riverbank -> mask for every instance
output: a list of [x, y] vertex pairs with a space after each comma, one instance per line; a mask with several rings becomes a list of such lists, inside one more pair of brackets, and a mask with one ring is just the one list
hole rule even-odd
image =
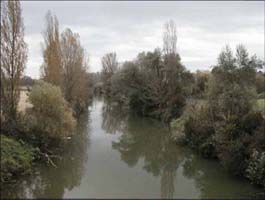
[[[264, 137], [265, 111], [263, 105], [264, 99], [258, 99], [253, 111], [249, 113], [240, 120], [235, 115], [233, 121], [225, 120], [222, 123], [218, 122], [213, 122], [213, 118], [206, 101], [199, 100], [199, 102], [193, 101], [187, 104], [182, 116], [171, 123], [172, 135], [173, 140], [179, 143], [187, 145], [196, 151], [201, 156], [208, 159], [215, 159], [232, 175], [238, 177], [242, 177], [258, 187], [265, 189], [265, 175], [264, 171], [265, 167], [264, 158], [265, 154], [264, 149]], [[260, 194], [264, 196], [264, 192]]]
[[251, 198], [262, 191], [243, 180], [233, 177], [226, 172], [216, 161], [204, 159], [195, 153], [189, 148], [177, 145], [171, 140], [171, 133], [168, 127], [164, 124], [157, 120], [138, 116], [132, 113], [127, 113], [118, 106], [108, 104], [101, 99], [95, 99], [89, 109], [89, 113], [82, 116], [77, 125], [77, 131], [64, 150], [58, 163], [56, 168], [50, 165], [44, 165], [36, 166], [34, 174], [25, 177], [21, 177], [16, 180], [16, 184], [4, 188], [2, 192], [2, 197], [9, 198], [107, 198], [225, 198]]
[[16, 114], [16, 117], [11, 119], [1, 114], [1, 167], [1, 184], [11, 182], [23, 174], [30, 172], [33, 164], [40, 161], [52, 166], [56, 167], [53, 160], [61, 152], [60, 147], [70, 139], [75, 130], [76, 121], [68, 104], [63, 97], [59, 87], [57, 87], [42, 81], [40, 81], [35, 84], [28, 96], [25, 90], [20, 91], [19, 110]]

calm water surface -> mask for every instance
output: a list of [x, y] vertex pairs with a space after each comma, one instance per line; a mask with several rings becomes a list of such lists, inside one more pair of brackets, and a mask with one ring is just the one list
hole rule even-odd
[[62, 159], [57, 168], [44, 166], [37, 168], [37, 173], [22, 180], [17, 180], [17, 183], [9, 187], [2, 188], [2, 197], [31, 198], [138, 198], [230, 198], [234, 197], [241, 198], [247, 198], [260, 191], [243, 180], [230, 177], [220, 166], [216, 161], [211, 161], [202, 159], [187, 148], [177, 146], [172, 142], [168, 128], [158, 121], [150, 119], [138, 117], [124, 113], [121, 109], [107, 104], [100, 100], [95, 100], [90, 108], [89, 114], [83, 116], [78, 125], [78, 132], [67, 147]]

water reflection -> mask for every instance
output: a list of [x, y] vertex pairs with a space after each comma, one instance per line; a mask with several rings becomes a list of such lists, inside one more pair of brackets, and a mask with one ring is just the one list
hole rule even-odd
[[[115, 128], [121, 132], [122, 132], [119, 141], [113, 141], [112, 144], [113, 148], [119, 151], [121, 155], [121, 160], [125, 162], [130, 168], [136, 165], [140, 159], [144, 159], [144, 164], [143, 169], [152, 174], [153, 176], [160, 177], [161, 193], [161, 198], [173, 198], [176, 170], [182, 159], [181, 155], [170, 138], [170, 132], [160, 123], [155, 120], [144, 118], [140, 118], [131, 113], [128, 117], [120, 116], [120, 108], [116, 108], [117, 110], [111, 113], [104, 113], [106, 109], [103, 109], [103, 117], [107, 117], [103, 121], [104, 125], [102, 126], [108, 133], [110, 129], [114, 132]], [[111, 110], [115, 110], [114, 106]], [[115, 127], [112, 125], [115, 124]]]
[[168, 128], [158, 121], [146, 118], [137, 117], [133, 114], [128, 112], [117, 106], [105, 103], [101, 100], [95, 100], [91, 108], [90, 114], [84, 115], [79, 121], [77, 134], [65, 148], [65, 152], [57, 168], [43, 166], [37, 168], [39, 173], [28, 178], [23, 178], [10, 188], [5, 187], [1, 192], [2, 197], [9, 198], [162, 198], [164, 199], [171, 198], [249, 198], [258, 190], [244, 181], [232, 177], [224, 171], [217, 162], [203, 159], [187, 148], [178, 146], [172, 142]]
[[181, 196], [177, 196], [180, 194], [174, 194], [176, 187], [179, 187], [182, 183], [177, 181], [176, 173], [181, 171], [181, 176], [193, 180], [194, 185], [190, 185], [197, 189], [198, 194], [190, 194], [191, 197], [210, 198], [225, 198], [238, 197], [236, 198], [251, 197], [257, 190], [243, 180], [239, 180], [236, 178], [230, 177], [216, 161], [204, 160], [187, 148], [178, 146], [172, 142], [170, 131], [161, 123], [155, 120], [144, 118], [140, 118], [131, 113], [125, 117], [120, 108], [115, 106], [105, 105], [108, 108], [103, 107], [103, 123], [102, 127], [108, 132], [114, 133], [118, 131], [122, 133], [118, 141], [113, 141], [112, 144], [113, 149], [119, 151], [121, 159], [124, 162], [130, 167], [135, 167], [142, 158], [144, 162], [143, 169], [149, 173], [156, 177], [160, 177], [160, 198], [184, 198]]
[[112, 134], [116, 134], [118, 131], [120, 132], [124, 129], [126, 121], [127, 116], [126, 111], [119, 106], [117, 105], [110, 105], [112, 104], [107, 102], [103, 105], [102, 110], [102, 129], [103, 129], [108, 133]]
[[79, 118], [77, 129], [77, 133], [72, 139], [64, 148], [64, 153], [61, 158], [57, 163], [56, 161], [57, 168], [44, 166], [37, 166], [36, 169], [35, 175], [31, 175], [30, 177], [23, 177], [22, 180], [18, 180], [16, 184], [13, 184], [9, 186], [5, 185], [5, 189], [1, 193], [1, 197], [16, 198], [62, 198], [65, 190], [70, 190], [79, 185], [85, 168], [85, 164], [87, 160], [87, 154], [86, 154], [89, 143], [89, 139], [87, 134], [89, 127], [88, 128], [89, 123], [87, 122], [88, 118], [88, 112]]
[[245, 180], [237, 177], [231, 177], [220, 165], [220, 164], [215, 161], [207, 160], [208, 159], [203, 159], [197, 155], [192, 152], [187, 150], [186, 154], [185, 159], [182, 165], [184, 170], [183, 171], [184, 176], [191, 179], [195, 180], [196, 187], [199, 189], [201, 198], [214, 198], [218, 197], [225, 198], [229, 198], [233, 197], [240, 198], [253, 198], [259, 193], [260, 193], [259, 189], [252, 186]]

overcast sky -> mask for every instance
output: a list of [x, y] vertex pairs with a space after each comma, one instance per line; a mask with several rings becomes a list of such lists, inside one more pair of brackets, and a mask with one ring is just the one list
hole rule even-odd
[[163, 27], [166, 21], [172, 19], [176, 22], [178, 38], [177, 48], [183, 63], [189, 70], [194, 71], [198, 69], [204, 70], [215, 64], [218, 54], [227, 43], [234, 49], [238, 43], [243, 44], [248, 48], [250, 54], [255, 54], [260, 58], [264, 60], [264, 1], [254, 2], [208, 2], [150, 2], [152, 1], [142, 2], [138, 1], [132, 2], [117, 1], [111, 2], [89, 2], [82, 1], [78, 2], [62, 1], [55, 2], [51, 1], [22, 1], [22, 14], [24, 19], [25, 31], [25, 39], [28, 45], [29, 53], [26, 74], [38, 79], [40, 70], [39, 69], [43, 61], [41, 50], [41, 44], [43, 41], [42, 32], [44, 29], [44, 17], [47, 11], [51, 10], [58, 18], [61, 32], [67, 27], [71, 28], [73, 32], [79, 33], [82, 45], [85, 49], [90, 61], [90, 71], [101, 71], [101, 57], [106, 53], [116, 51], [119, 62], [135, 58], [140, 51], [152, 51], [157, 47], [162, 48], [162, 41]]

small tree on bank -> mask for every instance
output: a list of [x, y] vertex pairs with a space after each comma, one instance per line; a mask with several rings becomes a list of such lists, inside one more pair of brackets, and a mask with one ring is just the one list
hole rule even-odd
[[39, 134], [45, 138], [53, 138], [58, 139], [69, 136], [73, 134], [76, 122], [72, 115], [72, 111], [68, 104], [64, 99], [62, 94], [60, 88], [51, 84], [41, 81], [33, 87], [31, 92], [29, 96], [29, 100], [33, 107], [28, 110], [28, 114], [31, 120], [27, 123], [32, 124], [32, 131]]

